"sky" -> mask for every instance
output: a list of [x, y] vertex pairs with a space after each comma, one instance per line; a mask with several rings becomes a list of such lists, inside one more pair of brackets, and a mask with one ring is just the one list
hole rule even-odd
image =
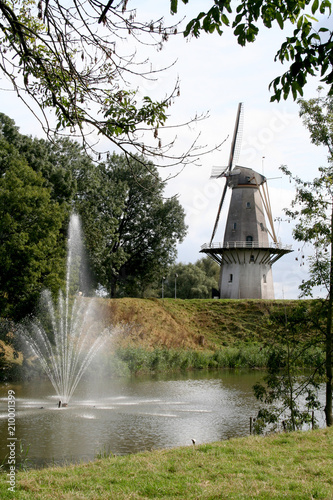
[[[274, 61], [274, 57], [290, 28], [283, 30], [277, 28], [269, 30], [262, 28], [255, 43], [245, 47], [240, 47], [231, 32], [226, 31], [223, 36], [202, 34], [199, 39], [185, 40], [181, 34], [170, 38], [160, 51], [147, 47], [136, 46], [138, 57], [147, 57], [154, 68], [172, 67], [162, 72], [156, 81], [134, 82], [142, 94], [161, 99], [171, 91], [176, 81], [180, 79], [180, 95], [169, 109], [169, 123], [174, 125], [186, 122], [197, 114], [210, 114], [207, 118], [189, 126], [178, 129], [168, 130], [161, 134], [162, 141], [172, 140], [176, 136], [174, 151], [182, 152], [198, 136], [198, 143], [212, 150], [216, 145], [223, 143], [219, 150], [202, 156], [198, 165], [189, 165], [183, 170], [160, 168], [161, 177], [178, 174], [166, 184], [165, 196], [177, 196], [185, 210], [188, 233], [184, 241], [178, 245], [178, 261], [185, 263], [194, 262], [204, 256], [200, 251], [201, 246], [210, 240], [225, 180], [209, 179], [212, 167], [227, 165], [238, 103], [244, 102], [244, 121], [240, 154], [238, 164], [252, 168], [267, 177], [273, 217], [284, 219], [275, 225], [275, 230], [283, 245], [292, 245], [293, 251], [273, 265], [273, 274], [276, 299], [296, 299], [299, 294], [298, 286], [308, 275], [306, 256], [311, 254], [311, 248], [302, 248], [292, 237], [292, 224], [286, 220], [283, 209], [289, 207], [294, 194], [294, 187], [278, 168], [285, 164], [291, 172], [305, 180], [311, 180], [316, 176], [318, 167], [327, 165], [325, 149], [312, 144], [308, 132], [299, 116], [299, 105], [291, 99], [278, 103], [270, 103], [269, 83], [285, 69], [280, 64]], [[14, 93], [1, 90], [1, 111], [14, 119], [21, 133], [43, 137], [43, 133], [37, 121]], [[184, 16], [188, 19], [202, 9], [200, 0], [193, 0], [190, 6], [181, 5], [177, 16], [169, 16], [169, 1], [143, 0], [138, 8], [138, 15], [145, 19], [156, 19], [164, 15], [167, 24], [176, 22]], [[316, 97], [319, 81], [314, 78], [309, 81], [304, 90], [304, 99]], [[228, 201], [227, 197], [214, 241], [223, 241], [224, 228], [223, 223], [227, 215]], [[130, 0], [127, 7], [135, 7], [138, 0]], [[325, 296], [325, 291], [317, 290], [315, 296]], [[0, 89], [6, 88], [6, 82], [0, 79]], [[128, 50], [133, 42], [127, 39]], [[328, 23], [326, 19], [322, 17], [321, 22]]]

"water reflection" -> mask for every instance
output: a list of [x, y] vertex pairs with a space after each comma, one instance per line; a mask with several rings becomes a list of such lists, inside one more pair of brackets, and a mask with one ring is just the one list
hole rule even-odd
[[165, 448], [191, 444], [191, 439], [195, 438], [197, 443], [209, 442], [249, 434], [249, 418], [256, 415], [258, 404], [253, 395], [252, 387], [263, 375], [258, 372], [246, 372], [238, 373], [225, 371], [219, 374], [205, 373], [190, 374], [174, 377], [144, 377], [127, 380], [98, 381], [90, 385], [87, 381], [79, 387], [68, 408], [58, 408], [51, 384], [47, 381], [0, 385], [0, 408], [1, 412], [0, 425], [0, 458], [3, 459], [6, 453], [7, 429], [6, 410], [7, 404], [6, 397], [8, 389], [14, 389], [16, 396], [16, 437], [29, 447], [29, 458], [36, 464], [53, 463], [62, 463], [67, 461], [92, 460], [99, 452], [110, 451], [116, 454], [124, 454], [157, 448]]

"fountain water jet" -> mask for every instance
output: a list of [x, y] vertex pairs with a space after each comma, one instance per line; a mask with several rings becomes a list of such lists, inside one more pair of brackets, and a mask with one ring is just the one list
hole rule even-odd
[[95, 321], [95, 299], [82, 297], [79, 286], [83, 259], [83, 247], [79, 217], [74, 214], [70, 218], [67, 259], [66, 287], [65, 296], [60, 290], [57, 305], [52, 299], [50, 291], [46, 290], [41, 294], [40, 309], [39, 317], [25, 322], [21, 325], [20, 330], [21, 335], [38, 359], [51, 382], [61, 403], [59, 406], [67, 406], [80, 380], [93, 358], [111, 335], [110, 328], [105, 328]]

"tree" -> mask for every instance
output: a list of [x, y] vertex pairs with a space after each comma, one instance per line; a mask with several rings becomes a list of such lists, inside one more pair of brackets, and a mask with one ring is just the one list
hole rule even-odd
[[333, 97], [319, 97], [308, 101], [300, 100], [300, 113], [310, 133], [311, 141], [317, 145], [322, 144], [328, 148], [329, 154], [328, 158], [329, 166], [319, 168], [320, 175], [311, 182], [305, 182], [294, 176], [285, 167], [281, 168], [296, 184], [296, 193], [295, 198], [290, 209], [285, 210], [286, 214], [292, 219], [297, 221], [293, 233], [297, 241], [313, 244], [315, 251], [314, 255], [310, 258], [310, 272], [309, 279], [301, 284], [301, 290], [304, 295], [311, 295], [314, 286], [327, 286], [327, 318], [325, 336], [326, 366], [326, 404], [325, 408], [326, 422], [328, 426], [333, 425], [332, 404], [333, 379], [332, 374], [333, 357], [332, 330], [333, 284]]
[[[41, 0], [36, 4], [28, 0], [11, 1], [1, 0], [0, 5], [1, 18], [0, 29], [0, 69], [24, 102], [27, 95], [40, 107], [39, 119], [47, 132], [70, 128], [71, 133], [81, 134], [85, 142], [91, 131], [103, 135], [123, 152], [132, 155], [134, 150], [145, 155], [160, 156], [172, 164], [192, 162], [199, 154], [195, 146], [175, 157], [170, 151], [171, 143], [162, 145], [158, 130], [166, 124], [168, 109], [179, 92], [178, 81], [171, 92], [158, 101], [153, 101], [149, 95], [141, 95], [137, 82], [139, 76], [144, 81], [154, 79], [158, 71], [151, 69], [149, 59], [136, 61], [135, 54], [139, 42], [158, 48], [177, 30], [177, 26], [165, 27], [162, 20], [141, 22], [136, 20], [136, 11], [132, 9], [127, 10], [127, 0], [120, 0], [116, 4], [111, 0], [106, 4], [98, 0], [86, 0], [82, 3], [67, 3], [60, 0]], [[129, 53], [128, 44], [123, 41], [132, 38], [134, 49]], [[47, 110], [54, 111], [55, 127], [52, 118], [48, 119]], [[152, 131], [150, 135], [143, 138], [146, 130]]]
[[213, 287], [218, 288], [218, 283], [220, 275], [220, 267], [214, 260], [207, 256], [203, 257], [195, 262], [196, 267], [197, 266], [204, 271], [207, 278], [211, 278], [213, 281]]
[[[68, 213], [72, 210], [73, 203], [77, 190], [77, 186], [78, 178], [88, 169], [94, 169], [94, 164], [80, 144], [68, 138], [58, 138], [51, 141], [21, 134], [13, 119], [0, 112], [0, 135], [17, 150], [21, 158], [23, 158], [34, 171], [39, 173], [43, 176], [45, 183], [45, 187], [49, 188], [52, 199], [62, 205], [67, 209]], [[65, 220], [64, 232], [67, 230], [68, 220]]]
[[[259, 409], [255, 425], [258, 432], [268, 425], [274, 429], [282, 425], [285, 430], [294, 431], [302, 428], [304, 424], [314, 423], [315, 419], [312, 416], [312, 411], [319, 408], [318, 390], [323, 378], [324, 369], [322, 344], [323, 340], [321, 329], [321, 319], [324, 317], [320, 301], [309, 306], [302, 303], [292, 308], [285, 306], [270, 313], [267, 319], [267, 332], [264, 347], [268, 352], [267, 370], [262, 383], [257, 383], [254, 387], [254, 393], [258, 400], [265, 404]], [[308, 368], [304, 371], [304, 363]]]
[[211, 298], [213, 288], [217, 288], [219, 272], [219, 266], [208, 257], [199, 260], [194, 264], [190, 263], [188, 264], [179, 263], [175, 264], [169, 268], [164, 285], [164, 297], [175, 297], [175, 285], [176, 287], [176, 297], [182, 299], [204, 299]]
[[122, 295], [141, 296], [144, 291], [176, 258], [176, 243], [184, 238], [187, 230], [184, 220], [184, 211], [176, 198], [163, 199], [164, 183], [158, 175], [156, 167], [142, 157], [128, 161], [125, 156], [112, 154], [106, 163], [99, 164], [94, 170], [88, 170], [89, 177], [83, 176], [79, 183], [76, 204], [77, 209], [82, 218], [86, 244], [97, 282], [108, 290], [111, 296]]
[[14, 319], [18, 319], [31, 312], [42, 289], [47, 287], [54, 291], [58, 290], [63, 278], [64, 254], [59, 251], [58, 242], [61, 237], [60, 231], [64, 220], [64, 213], [58, 203], [52, 201], [49, 189], [45, 187], [43, 177], [28, 166], [15, 149], [0, 136], [0, 313]]
[[[65, 239], [70, 211], [74, 209], [81, 215], [91, 266], [95, 275], [95, 286], [99, 284], [107, 288], [111, 295], [117, 293], [135, 295], [142, 294], [148, 284], [154, 282], [157, 270], [164, 269], [174, 260], [176, 253], [175, 246], [177, 239], [181, 240], [186, 232], [183, 210], [175, 198], [163, 200], [164, 184], [158, 175], [155, 167], [142, 157], [129, 161], [123, 156], [111, 155], [106, 162], [93, 163], [81, 145], [64, 137], [51, 142], [22, 135], [17, 130], [14, 121], [0, 113], [0, 135], [11, 144], [22, 162], [26, 162], [39, 175], [43, 177], [44, 187], [48, 189], [52, 201], [60, 205], [64, 215], [61, 231], [63, 238], [58, 239], [59, 253], [63, 255], [65, 251]], [[84, 293], [92, 293], [88, 283]], [[8, 166], [3, 162], [2, 167], [4, 173]]]
[[[255, 41], [261, 27], [270, 28], [275, 24], [284, 29], [288, 23], [295, 26], [292, 36], [288, 36], [275, 55], [275, 61], [279, 60], [282, 63], [289, 63], [289, 69], [281, 76], [276, 77], [269, 86], [273, 89], [272, 101], [286, 99], [291, 91], [294, 99], [299, 95], [303, 95], [303, 88], [307, 82], [308, 77], [318, 74], [333, 92], [333, 70], [332, 66], [333, 42], [333, 31], [328, 27], [321, 26], [317, 30], [315, 15], [331, 14], [331, 2], [327, 0], [299, 0], [284, 2], [273, 0], [245, 0], [235, 3], [230, 0], [212, 0], [209, 10], [202, 11], [186, 25], [184, 36], [193, 35], [197, 38], [202, 31], [209, 33], [217, 32], [221, 36], [225, 29], [232, 28], [238, 43], [242, 46]], [[176, 13], [180, 0], [170, 0], [172, 14]], [[190, 0], [182, 0], [183, 4], [188, 4]]]

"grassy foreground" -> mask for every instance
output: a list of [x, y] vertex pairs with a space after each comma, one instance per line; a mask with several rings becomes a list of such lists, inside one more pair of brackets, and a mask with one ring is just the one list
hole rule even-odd
[[8, 492], [5, 474], [0, 475], [0, 499], [14, 498], [19, 499], [108, 499], [117, 500], [158, 498], [159, 499], [278, 499], [333, 499], [333, 428], [313, 431], [271, 435], [266, 437], [253, 436], [214, 443], [141, 453], [133, 455], [105, 458], [86, 464], [57, 467], [41, 470], [33, 470], [17, 473], [15, 493]]

